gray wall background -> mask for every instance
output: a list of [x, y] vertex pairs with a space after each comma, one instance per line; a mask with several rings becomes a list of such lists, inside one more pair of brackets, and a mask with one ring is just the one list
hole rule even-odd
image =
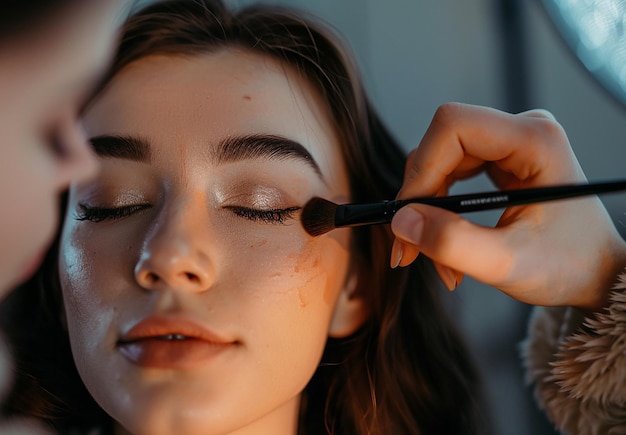
[[[550, 110], [565, 128], [575, 151], [589, 179], [608, 179], [626, 175], [623, 165], [626, 155], [626, 111], [600, 88], [569, 53], [545, 15], [538, 0], [261, 0], [265, 3], [285, 4], [313, 12], [337, 28], [354, 50], [371, 97], [388, 126], [408, 149], [417, 146], [437, 107], [444, 102], [455, 101], [490, 106], [503, 110], [518, 111], [538, 107]], [[517, 302], [493, 289], [467, 279], [449, 297], [484, 376], [496, 434], [512, 435], [555, 433], [535, 405], [529, 388], [524, 385], [517, 347], [523, 336], [530, 307]], [[613, 194], [602, 198], [618, 228], [625, 235], [626, 194]], [[523, 64], [512, 69], [506, 69], [505, 36], [509, 30], [523, 49]], [[520, 29], [502, 25], [502, 5], [519, 10]], [[453, 193], [483, 190], [491, 187], [487, 180], [479, 177], [454, 188]], [[490, 212], [472, 218], [484, 224], [494, 224], [498, 215]], [[250, 0], [225, 0], [234, 7], [243, 6], [255, 2]], [[509, 51], [513, 59], [520, 59], [520, 53]]]

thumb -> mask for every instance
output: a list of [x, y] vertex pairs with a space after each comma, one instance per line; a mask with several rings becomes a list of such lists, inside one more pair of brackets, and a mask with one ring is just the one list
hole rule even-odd
[[490, 228], [474, 224], [447, 210], [421, 204], [410, 204], [399, 210], [394, 217], [391, 224], [392, 231], [402, 243], [402, 258], [398, 263], [404, 266], [412, 262], [420, 251], [440, 265], [453, 270], [468, 275], [487, 284], [496, 285], [503, 283], [511, 271], [513, 263], [513, 253], [504, 242], [503, 230]]

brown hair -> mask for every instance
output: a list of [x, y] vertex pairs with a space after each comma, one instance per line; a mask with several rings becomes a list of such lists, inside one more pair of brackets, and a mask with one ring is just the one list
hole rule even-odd
[[[329, 339], [320, 366], [304, 392], [300, 416], [299, 434], [415, 434], [487, 433], [481, 409], [481, 390], [471, 358], [439, 299], [442, 291], [430, 262], [422, 256], [409, 268], [390, 269], [387, 263], [393, 236], [388, 226], [354, 228], [352, 252], [361, 272], [359, 291], [369, 305], [370, 317], [358, 332], [346, 339]], [[255, 5], [233, 13], [217, 0], [166, 0], [143, 9], [128, 20], [109, 79], [130, 63], [152, 54], [199, 55], [230, 47], [236, 47], [267, 55], [289, 65], [309, 80], [320, 93], [332, 115], [349, 175], [353, 201], [371, 201], [393, 198], [401, 186], [406, 154], [389, 133], [369, 103], [352, 59], [335, 34], [312, 17], [282, 8]], [[20, 299], [32, 298], [21, 310], [5, 312], [6, 321], [12, 327], [9, 334], [14, 344], [19, 369], [18, 380], [5, 412], [41, 416], [57, 430], [107, 424], [107, 418], [88, 396], [72, 363], [67, 336], [61, 325], [59, 296], [51, 297], [50, 275], [41, 271], [39, 289], [34, 281], [23, 288], [5, 304], [9, 307]], [[54, 251], [48, 260], [48, 267], [57, 268]], [[47, 351], [56, 354], [53, 368]], [[45, 317], [36, 311], [45, 309], [52, 314]], [[28, 325], [36, 319], [42, 322], [39, 326]]]

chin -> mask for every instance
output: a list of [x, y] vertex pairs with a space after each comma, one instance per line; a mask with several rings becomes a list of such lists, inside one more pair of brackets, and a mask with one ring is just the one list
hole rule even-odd
[[206, 435], [228, 433], [238, 428], [216, 416], [211, 416], [207, 411], [212, 407], [187, 407], [183, 405], [185, 401], [178, 399], [175, 404], [170, 401], [165, 401], [166, 403], [156, 403], [152, 402], [141, 409], [124, 409], [125, 414], [122, 418], [116, 419], [127, 432], [134, 435]]

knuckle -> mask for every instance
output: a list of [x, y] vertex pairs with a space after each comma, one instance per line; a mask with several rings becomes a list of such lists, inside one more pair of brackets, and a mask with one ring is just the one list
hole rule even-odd
[[556, 122], [556, 119], [554, 115], [549, 111], [545, 109], [539, 108], [535, 108], [537, 109], [532, 109], [522, 113], [521, 115], [529, 117], [540, 118], [551, 120], [555, 122]]
[[415, 165], [417, 161], [417, 152], [418, 148], [413, 148], [407, 155], [405, 166], [405, 169], [409, 169], [410, 167]]
[[453, 102], [449, 102], [443, 104], [438, 107], [434, 115], [433, 120], [433, 124], [450, 124], [454, 122], [458, 119], [463, 111], [465, 106], [461, 103]]
[[[547, 147], [548, 149], [553, 148], [561, 149], [563, 147], [569, 147], [569, 143], [564, 128], [552, 117], [542, 117], [533, 117], [532, 122], [528, 122], [526, 125], [525, 136], [530, 143], [540, 147], [540, 149]], [[539, 148], [534, 150], [539, 153]], [[528, 152], [532, 152], [530, 148]]]

